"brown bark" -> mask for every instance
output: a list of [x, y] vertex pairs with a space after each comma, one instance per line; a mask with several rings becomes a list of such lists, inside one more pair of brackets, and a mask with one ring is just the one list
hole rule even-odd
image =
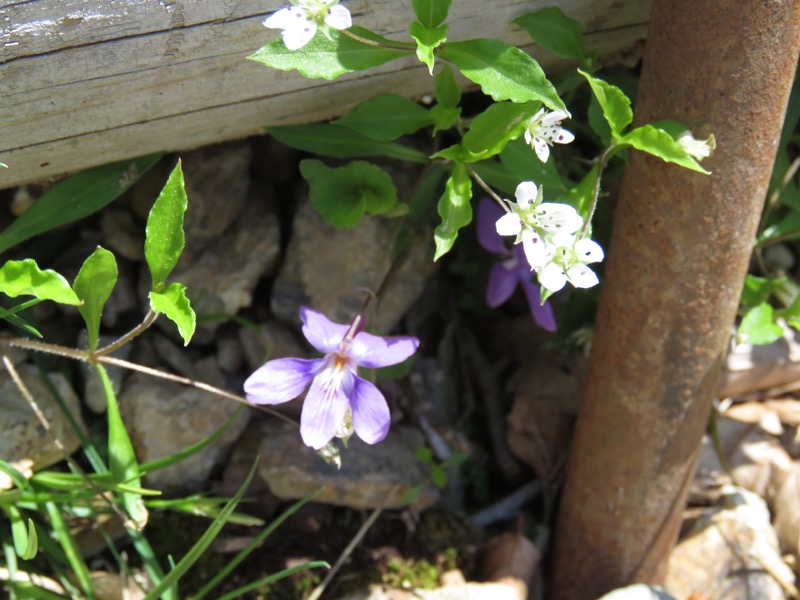
[[676, 539], [701, 437], [705, 429], [723, 353], [735, 315], [774, 159], [800, 47], [800, 5], [799, 1], [725, 0], [655, 0], [636, 110], [636, 125], [670, 118], [684, 123], [701, 139], [714, 132], [717, 142], [716, 154], [702, 164], [714, 174], [702, 175], [633, 151], [623, 179], [607, 264], [594, 341], [556, 530], [552, 597], [561, 600], [592, 600], [613, 588], [633, 582], [657, 582], [664, 576], [669, 553]]

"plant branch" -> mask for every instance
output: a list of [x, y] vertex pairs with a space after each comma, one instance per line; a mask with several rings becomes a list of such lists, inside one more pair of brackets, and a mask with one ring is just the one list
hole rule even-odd
[[113, 353], [122, 346], [131, 341], [146, 330], [156, 321], [158, 314], [149, 310], [143, 321], [127, 333], [115, 341], [104, 347], [95, 351], [91, 356], [97, 357]]
[[505, 212], [510, 212], [510, 209], [503, 198], [502, 198], [495, 192], [488, 185], [469, 164], [464, 164], [471, 177], [484, 191], [502, 207]]

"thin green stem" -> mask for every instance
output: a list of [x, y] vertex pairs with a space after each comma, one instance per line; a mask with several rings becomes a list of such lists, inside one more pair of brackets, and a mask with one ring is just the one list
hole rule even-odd
[[93, 354], [94, 357], [106, 355], [112, 353], [135, 338], [149, 328], [156, 320], [158, 315], [151, 310], [147, 314], [142, 322], [130, 331], [118, 339], [103, 348], [96, 350]]
[[578, 240], [585, 237], [591, 224], [594, 215], [599, 201], [601, 186], [602, 174], [608, 162], [616, 149], [616, 147], [613, 143], [603, 151], [598, 159], [597, 164], [598, 171], [595, 179], [595, 183], [589, 212], [582, 226], [577, 235]]
[[505, 212], [511, 212], [511, 210], [508, 206], [505, 200], [495, 193], [469, 164], [465, 164], [465, 166], [472, 179], [494, 200], [502, 207]]

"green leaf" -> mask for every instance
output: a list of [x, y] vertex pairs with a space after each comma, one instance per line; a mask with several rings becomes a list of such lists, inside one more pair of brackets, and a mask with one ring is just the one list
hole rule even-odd
[[386, 156], [411, 162], [426, 163], [428, 159], [425, 154], [394, 142], [378, 141], [369, 138], [349, 128], [333, 124], [317, 124], [311, 125], [267, 127], [265, 131], [281, 142], [293, 148], [310, 152], [315, 154], [337, 158], [351, 158], [373, 156]]
[[461, 91], [456, 80], [451, 67], [448, 65], [443, 65], [440, 71], [435, 78], [435, 96], [438, 104], [450, 108], [455, 108], [459, 106], [461, 99]]
[[580, 69], [579, 71], [589, 83], [593, 93], [603, 111], [603, 114], [611, 129], [612, 137], [616, 138], [620, 136], [623, 129], [624, 129], [633, 121], [633, 113], [630, 106], [630, 99], [617, 87], [604, 81], [594, 77]]
[[410, 23], [409, 34], [417, 43], [416, 55], [419, 60], [428, 66], [429, 74], [433, 74], [435, 59], [434, 50], [447, 40], [448, 25], [444, 25], [431, 29], [427, 28], [417, 21]]
[[775, 323], [774, 311], [772, 306], [766, 303], [762, 303], [749, 310], [743, 318], [739, 326], [737, 336], [739, 343], [747, 343], [755, 345], [763, 345], [771, 343], [782, 337], [783, 333], [782, 327]]
[[441, 104], [437, 104], [431, 108], [430, 113], [431, 116], [434, 121], [434, 128], [433, 133], [435, 134], [441, 131], [449, 130], [457, 124], [461, 115], [461, 107], [448, 107]]
[[519, 138], [506, 144], [500, 155], [501, 162], [519, 181], [532, 180], [544, 187], [545, 198], [553, 197], [567, 190], [552, 159], [544, 163], [538, 159], [531, 147]]
[[184, 342], [187, 346], [195, 332], [196, 324], [196, 316], [185, 293], [185, 286], [178, 283], [173, 283], [164, 291], [151, 291], [149, 295], [151, 311], [162, 314], [175, 323]]
[[350, 113], [335, 121], [336, 124], [343, 125], [359, 133], [368, 138], [379, 141], [388, 141], [393, 140], [403, 135], [410, 134], [435, 123], [430, 112], [406, 97], [397, 95], [382, 95], [370, 99], [356, 106]]
[[525, 14], [512, 21], [528, 33], [536, 44], [563, 58], [580, 60], [583, 64], [588, 58], [584, 48], [581, 23], [566, 16], [560, 7], [554, 6]]
[[330, 168], [320, 161], [309, 159], [301, 161], [300, 168], [303, 177], [309, 182], [311, 203], [326, 221], [336, 227], [342, 228], [353, 227], [360, 221], [365, 212], [374, 215], [385, 213], [393, 209], [397, 203], [397, 191], [390, 177], [383, 169], [363, 161], [355, 161], [339, 168]]
[[42, 300], [51, 300], [62, 304], [73, 305], [78, 305], [82, 302], [72, 289], [65, 278], [53, 270], [41, 270], [33, 259], [7, 261], [0, 270], [0, 291], [11, 297], [16, 297], [20, 295], [31, 295]]
[[748, 274], [746, 277], [744, 287], [742, 293], [741, 304], [747, 307], [754, 307], [767, 301], [777, 287], [785, 278], [772, 279], [770, 278], [763, 278]]
[[13, 505], [8, 505], [4, 507], [9, 517], [11, 524], [12, 537], [16, 554], [24, 560], [31, 560], [36, 556], [38, 549], [38, 537], [33, 522], [30, 518], [26, 522], [18, 508]]
[[466, 41], [445, 43], [438, 52], [440, 57], [453, 63], [467, 78], [481, 86], [483, 92], [497, 101], [508, 100], [521, 103], [532, 101], [540, 101], [552, 110], [567, 110], [554, 87], [547, 79], [538, 62], [521, 50], [502, 41], [493, 39], [475, 39]]
[[412, 4], [416, 17], [423, 26], [429, 29], [436, 28], [446, 20], [451, 3], [451, 0], [412, 0]]
[[149, 213], [146, 226], [146, 237], [144, 247], [145, 256], [152, 279], [152, 290], [160, 291], [177, 263], [185, 244], [183, 221], [188, 202], [185, 190], [181, 164], [179, 160]]
[[469, 154], [465, 148], [460, 144], [454, 144], [433, 154], [431, 158], [438, 158], [458, 162], [466, 162], [469, 158]]
[[472, 164], [472, 168], [482, 180], [490, 186], [505, 194], [509, 198], [514, 196], [517, 187], [521, 180], [507, 169], [503, 163], [494, 159], [489, 159]]
[[618, 146], [629, 145], [639, 150], [660, 158], [664, 161], [674, 163], [694, 171], [705, 174], [711, 173], [704, 169], [666, 132], [651, 125], [645, 125], [631, 131], [618, 140]]
[[[118, 401], [110, 379], [104, 365], [95, 362], [94, 366], [103, 388], [107, 402], [108, 444], [109, 465], [113, 481], [118, 484], [126, 484], [141, 489], [141, 482], [139, 468], [132, 443], [120, 414]], [[120, 492], [124, 507], [132, 522], [126, 525], [132, 529], [139, 530], [143, 529], [148, 520], [148, 513], [140, 494], [129, 492]]]
[[74, 281], [73, 288], [78, 297], [83, 303], [78, 309], [86, 324], [89, 344], [89, 348], [92, 352], [97, 349], [102, 311], [116, 283], [118, 275], [117, 265], [113, 254], [99, 246], [93, 254], [86, 259]]
[[41, 197], [22, 215], [0, 234], [0, 253], [25, 240], [61, 225], [73, 222], [98, 211], [121, 195], [161, 158], [161, 153], [93, 168], [75, 175], [55, 185]]
[[456, 164], [451, 175], [446, 184], [445, 191], [438, 202], [438, 212], [443, 222], [435, 229], [434, 238], [436, 248], [434, 262], [450, 250], [458, 235], [458, 230], [471, 222], [472, 216], [470, 201], [472, 195], [471, 182], [466, 167], [462, 164]]
[[570, 189], [569, 191], [558, 199], [558, 202], [569, 204], [573, 206], [584, 219], [588, 217], [598, 181], [599, 173], [599, 169], [597, 163], [586, 174], [579, 184]]
[[408, 55], [415, 49], [413, 44], [401, 44], [381, 37], [360, 27], [351, 27], [348, 31], [365, 39], [393, 46], [409, 46], [407, 51], [378, 47], [357, 41], [335, 29], [329, 28], [325, 35], [319, 34], [314, 36], [310, 42], [298, 50], [287, 50], [281, 38], [264, 46], [248, 58], [272, 68], [285, 71], [296, 70], [308, 78], [321, 78], [332, 80], [345, 73], [368, 69]]
[[469, 162], [484, 159], [500, 153], [508, 142], [517, 138], [522, 134], [527, 123], [540, 107], [540, 102], [531, 102], [523, 104], [508, 102], [498, 102], [490, 105], [486, 110], [475, 117], [470, 124], [469, 129], [463, 137], [462, 144], [467, 150]]

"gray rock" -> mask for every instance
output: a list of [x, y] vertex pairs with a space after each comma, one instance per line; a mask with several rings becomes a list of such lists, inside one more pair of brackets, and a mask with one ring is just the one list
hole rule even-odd
[[216, 344], [217, 348], [216, 357], [217, 364], [221, 371], [230, 374], [237, 373], [243, 365], [244, 359], [243, 350], [241, 344], [237, 338], [230, 335], [223, 335], [218, 338]]
[[[200, 441], [215, 432], [238, 407], [237, 403], [194, 388], [187, 387], [171, 382], [135, 374], [128, 379], [120, 398], [122, 416], [129, 429], [139, 462], [147, 462], [172, 454]], [[229, 448], [247, 424], [251, 414], [249, 409], [243, 409], [231, 426], [215, 443], [202, 451], [174, 465], [148, 474], [145, 478], [146, 485], [170, 494], [197, 491], [203, 487], [212, 468], [224, 459]]]
[[117, 254], [131, 261], [138, 262], [144, 260], [144, 251], [145, 229], [144, 223], [135, 222], [132, 214], [126, 210], [114, 209], [102, 211], [100, 225], [103, 236], [103, 246]]
[[314, 451], [303, 444], [298, 429], [282, 422], [270, 421], [265, 426], [266, 434], [259, 449], [260, 458], [259, 475], [267, 484], [273, 494], [285, 500], [302, 498], [321, 487], [322, 491], [313, 501], [359, 509], [383, 508], [396, 509], [405, 507], [404, 496], [416, 486], [423, 483], [422, 490], [413, 505], [421, 510], [434, 504], [438, 498], [438, 492], [429, 481], [426, 473], [415, 454], [415, 450], [424, 444], [421, 433], [405, 426], [393, 428], [385, 440], [372, 446], [363, 443], [354, 435], [342, 453], [342, 468], [338, 470], [318, 457]]
[[[31, 407], [5, 369], [0, 367], [0, 421], [2, 428], [0, 439], [0, 457], [26, 475], [64, 460], [64, 455], [40, 423]], [[50, 425], [52, 433], [70, 455], [80, 447], [79, 439], [48, 389], [37, 368], [28, 364], [19, 364], [17, 368], [18, 373]], [[64, 376], [59, 373], [50, 373], [49, 377], [78, 426], [86, 431], [80, 412], [80, 404], [77, 396]], [[9, 489], [14, 485], [5, 473], [0, 472], [0, 489]]]
[[[81, 369], [80, 372], [83, 378], [84, 386], [84, 402], [95, 414], [104, 414], [107, 408], [107, 399], [100, 378], [93, 369]], [[111, 365], [105, 365], [114, 393], [119, 395], [124, 377], [128, 373], [125, 369]], [[132, 344], [126, 344], [113, 353], [113, 357], [127, 360], [130, 356], [133, 348]], [[100, 348], [115, 341], [114, 337], [101, 335], [99, 341]], [[85, 331], [81, 336], [81, 347], [87, 346]]]
[[[187, 285], [187, 292], [196, 313], [217, 313], [234, 314], [241, 308], [251, 305], [253, 290], [261, 278], [270, 275], [276, 267], [280, 248], [280, 236], [278, 219], [266, 209], [262, 203], [254, 200], [247, 207], [233, 228], [209, 246], [191, 266], [185, 269], [176, 269], [170, 280]], [[197, 342], [209, 341], [222, 320], [215, 319], [198, 325]]]
[[[253, 371], [264, 364], [267, 360], [288, 357], [306, 357], [309, 349], [299, 342], [302, 337], [277, 321], [263, 324], [257, 328], [243, 328], [239, 330], [238, 334], [249, 370]], [[300, 324], [299, 315], [296, 320], [298, 327]]]
[[[391, 220], [366, 216], [355, 228], [336, 229], [321, 218], [308, 201], [299, 208], [294, 220], [291, 239], [283, 266], [274, 284], [271, 306], [276, 317], [288, 323], [296, 323], [300, 305], [307, 305], [325, 314], [332, 320], [339, 323], [349, 322], [359, 312], [366, 297], [365, 289], [376, 293], [384, 275], [388, 271], [395, 238], [394, 233], [396, 226]], [[377, 305], [371, 307], [376, 313], [370, 316], [372, 325], [379, 331], [390, 331], [422, 291], [428, 278], [434, 270], [432, 241], [412, 245], [408, 257], [397, 272]]]
[[673, 551], [669, 561], [669, 570], [664, 582], [665, 588], [678, 598], [684, 598], [701, 589], [711, 597], [732, 600], [756, 598], [767, 600], [778, 600], [785, 597], [780, 581], [793, 585], [795, 577], [792, 571], [782, 560], [776, 534], [770, 523], [770, 514], [764, 501], [757, 494], [732, 486], [725, 486], [722, 491], [721, 504], [707, 509]]

